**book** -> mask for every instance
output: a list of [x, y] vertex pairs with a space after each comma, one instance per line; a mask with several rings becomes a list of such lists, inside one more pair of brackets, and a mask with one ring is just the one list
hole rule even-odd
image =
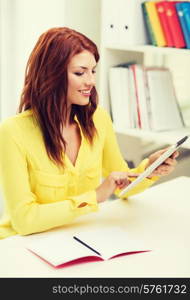
[[161, 47], [166, 46], [166, 41], [165, 37], [160, 21], [158, 14], [156, 9], [155, 2], [148, 2], [146, 1], [144, 5], [145, 5], [145, 8], [149, 17], [150, 22], [153, 30], [156, 41], [157, 46]]
[[171, 32], [173, 41], [174, 43], [174, 47], [179, 48], [185, 48], [186, 46], [186, 45], [182, 29], [181, 30], [181, 25], [178, 16], [177, 11], [175, 6], [175, 2], [163, 1], [162, 4], [165, 9], [166, 13], [166, 15]]
[[[147, 85], [145, 84], [145, 80], [144, 69], [142, 65], [138, 64], [135, 64], [129, 68], [132, 68], [134, 77], [136, 93], [136, 99], [137, 105], [136, 105], [139, 117], [139, 128], [146, 129], [144, 130], [148, 130], [150, 129], [149, 122], [149, 115], [147, 103]], [[135, 102], [135, 99], [133, 99], [133, 102]]]
[[132, 128], [139, 128], [139, 122], [138, 109], [138, 105], [136, 99], [136, 84], [134, 76], [134, 71], [129, 66], [129, 91], [130, 99], [132, 119]]
[[168, 158], [172, 156], [172, 155], [189, 137], [190, 136], [186, 136], [184, 137], [171, 146], [158, 158], [142, 173], [125, 188], [120, 192], [119, 196], [123, 196], [124, 195], [130, 190], [133, 188], [145, 178], [147, 177], [159, 166]]
[[78, 263], [97, 261], [102, 261], [111, 259], [126, 255], [147, 252], [152, 250], [146, 249], [144, 243], [140, 240], [135, 239], [135, 237], [131, 237], [130, 234], [120, 227], [115, 226], [113, 227], [107, 227], [94, 229], [90, 229], [80, 232], [74, 232], [69, 234], [63, 231], [39, 238], [38, 237], [26, 245], [27, 249], [47, 263], [56, 268], [68, 266]]
[[146, 67], [146, 78], [148, 86], [149, 94], [150, 99], [149, 99], [151, 119], [151, 123], [150, 125], [152, 130], [159, 131], [177, 129], [184, 127], [184, 122], [180, 107], [177, 100], [175, 91], [173, 83], [172, 75], [169, 69], [165, 68], [153, 67]]
[[112, 66], [109, 70], [109, 86], [111, 105], [111, 112], [114, 125], [116, 131], [119, 132], [126, 132], [128, 128], [131, 128], [132, 118], [131, 105], [130, 101], [129, 88], [130, 83], [129, 82], [129, 71], [127, 65], [122, 64], [124, 65], [120, 65], [113, 67]]
[[160, 2], [155, 2], [156, 7], [160, 21], [162, 27], [165, 35], [166, 43], [168, 47], [174, 47], [174, 43], [172, 35], [170, 25], [169, 27], [168, 19], [166, 15], [166, 11], [162, 1], [158, 1]]
[[186, 23], [186, 25], [190, 36], [190, 2], [183, 2], [183, 10]]
[[153, 45], [156, 46], [157, 46], [157, 45], [153, 29], [148, 15], [146, 9], [144, 1], [142, 4], [142, 8], [144, 19], [145, 26], [149, 42], [148, 40], [148, 43]]
[[181, 25], [185, 40], [186, 44], [186, 48], [190, 49], [190, 3], [188, 2], [180, 2], [175, 4], [177, 12]]
[[137, 80], [135, 64], [134, 64], [129, 67], [129, 68], [131, 71], [131, 79], [133, 82], [134, 92], [135, 92], [134, 96], [136, 96], [131, 100], [135, 103], [133, 107], [136, 109], [137, 128], [142, 128], [141, 118], [140, 109], [139, 99], [138, 88], [138, 84]]

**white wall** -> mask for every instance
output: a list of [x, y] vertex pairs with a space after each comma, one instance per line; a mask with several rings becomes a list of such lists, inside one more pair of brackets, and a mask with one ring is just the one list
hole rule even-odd
[[2, 52], [1, 59], [2, 64], [1, 73], [1, 119], [4, 119], [10, 115], [15, 114], [18, 106], [20, 95], [23, 85], [25, 67], [30, 53], [32, 50], [39, 36], [46, 30], [52, 27], [61, 26], [65, 26], [65, 1], [63, 0], [1, 0], [1, 29], [2, 33], [1, 38], [2, 47], [1, 48]]
[[[66, 13], [65, 18], [65, 22], [66, 26], [78, 31], [82, 33], [92, 40], [97, 46], [100, 51], [100, 39], [101, 25], [100, 21], [101, 17], [100, 15], [101, 9], [101, 0], [65, 0], [65, 11]], [[96, 81], [96, 86], [98, 93], [99, 91], [99, 82], [100, 78], [99, 73], [99, 68], [97, 68]]]
[[[0, 62], [0, 120], [3, 120], [10, 116], [15, 114], [17, 110], [20, 98], [20, 94], [23, 86], [25, 68], [29, 55], [33, 48], [39, 36], [46, 30], [52, 27], [61, 26], [65, 26], [65, 0], [0, 0], [0, 47], [1, 45], [0, 52], [1, 53]], [[0, 194], [0, 216], [2, 212], [3, 205]]]
[[100, 42], [100, 25], [101, 27], [100, 20], [101, 0], [65, 0], [65, 5], [66, 17], [65, 15], [66, 26], [67, 26], [80, 32], [86, 35], [91, 39], [99, 46]]

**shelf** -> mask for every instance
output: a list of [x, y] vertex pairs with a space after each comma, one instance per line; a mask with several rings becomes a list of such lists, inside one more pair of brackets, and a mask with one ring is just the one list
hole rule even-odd
[[[127, 131], [123, 132], [119, 132], [126, 135], [127, 136], [132, 136], [137, 137], [143, 140], [143, 142], [146, 141], [153, 141], [156, 143], [171, 144], [176, 143], [179, 139], [184, 137], [186, 135], [190, 135], [190, 127], [184, 127], [184, 128], [176, 130], [167, 131], [161, 132], [149, 131], [138, 129], [127, 129]], [[183, 148], [185, 148], [190, 149], [190, 139], [189, 139], [183, 144]]]
[[105, 45], [104, 48], [112, 50], [130, 51], [139, 52], [153, 52], [163, 54], [175, 54], [190, 55], [190, 49], [173, 48], [165, 47], [158, 47], [151, 45], [143, 45], [129, 46], [125, 46], [117, 44], [118, 45]]

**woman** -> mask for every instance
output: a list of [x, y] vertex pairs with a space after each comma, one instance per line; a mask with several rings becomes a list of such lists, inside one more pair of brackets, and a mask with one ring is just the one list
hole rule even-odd
[[[145, 160], [136, 168], [130, 170], [121, 156], [109, 116], [103, 108], [97, 106], [97, 94], [95, 86], [95, 71], [99, 58], [97, 47], [93, 42], [83, 35], [73, 30], [64, 28], [53, 28], [41, 35], [28, 60], [25, 77], [25, 81], [18, 114], [5, 120], [0, 127], [0, 174], [1, 184], [5, 201], [5, 210], [0, 227], [0, 237], [4, 238], [16, 234], [25, 235], [48, 230], [72, 222], [76, 217], [90, 212], [97, 211], [99, 203], [106, 200], [112, 193], [116, 193], [130, 183], [129, 179], [144, 171], [146, 167], [154, 161], [165, 149], [155, 153]], [[157, 180], [159, 175], [167, 175], [172, 171], [176, 162], [175, 158], [179, 153], [175, 153], [172, 159], [169, 159], [153, 173], [151, 178], [145, 179], [135, 188], [126, 194], [124, 198], [142, 191], [151, 185]], [[101, 183], [101, 176], [105, 178]]]

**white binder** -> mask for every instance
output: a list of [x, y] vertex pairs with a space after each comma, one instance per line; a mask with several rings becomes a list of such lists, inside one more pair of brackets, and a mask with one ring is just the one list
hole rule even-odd
[[144, 22], [143, 14], [141, 4], [144, 0], [103, 0], [102, 3], [103, 4], [102, 9], [102, 30], [103, 38], [106, 46], [108, 45], [124, 47], [147, 44], [147, 37]]

